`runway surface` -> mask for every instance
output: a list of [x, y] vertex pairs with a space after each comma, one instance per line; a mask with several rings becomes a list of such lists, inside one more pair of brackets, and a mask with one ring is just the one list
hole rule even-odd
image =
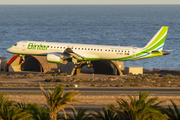
[[[99, 88], [95, 87], [85, 88], [80, 88], [68, 87], [64, 87], [65, 91], [70, 90], [77, 90], [81, 93], [87, 94], [100, 95], [125, 95], [135, 93], [133, 94], [137, 94], [140, 92], [138, 91], [146, 92], [150, 92], [150, 95], [179, 95], [180, 91], [180, 88], [111, 88], [107, 87]], [[2, 92], [41, 92], [40, 88], [38, 87], [1, 87], [0, 90]], [[50, 89], [52, 92], [54, 88], [43, 88], [46, 90]]]

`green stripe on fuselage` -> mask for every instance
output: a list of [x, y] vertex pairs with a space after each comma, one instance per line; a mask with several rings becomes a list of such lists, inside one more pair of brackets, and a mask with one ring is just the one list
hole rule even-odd
[[63, 64], [61, 62], [57, 61], [49, 61], [47, 62], [54, 63]]

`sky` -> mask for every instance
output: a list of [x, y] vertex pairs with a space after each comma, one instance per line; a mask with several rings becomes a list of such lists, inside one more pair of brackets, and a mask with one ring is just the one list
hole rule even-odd
[[50, 4], [55, 5], [61, 5], [65, 4], [70, 5], [84, 5], [99, 4], [97, 5], [102, 4], [108, 4], [106, 5], [111, 4], [180, 4], [180, 0], [0, 0], [0, 5], [32, 5], [36, 4], [40, 5], [38, 4], [52, 5]]

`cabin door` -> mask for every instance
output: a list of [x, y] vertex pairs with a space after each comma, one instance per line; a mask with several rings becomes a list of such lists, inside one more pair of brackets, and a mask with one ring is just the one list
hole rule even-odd
[[25, 51], [26, 47], [27, 41], [23, 41], [22, 44], [22, 51]]
[[134, 47], [132, 53], [133, 51], [132, 55], [133, 53], [133, 58], [137, 57], [136, 56], [136, 53], [137, 49], [138, 48]]

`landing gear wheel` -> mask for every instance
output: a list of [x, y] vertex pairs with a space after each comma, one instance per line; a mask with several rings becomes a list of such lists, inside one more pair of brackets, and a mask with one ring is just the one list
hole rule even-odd
[[74, 68], [78, 68], [78, 64], [74, 64]]
[[80, 68], [80, 64], [74, 64], [74, 68]]
[[87, 64], [88, 69], [89, 68], [92, 68], [93, 66], [93, 64]]

